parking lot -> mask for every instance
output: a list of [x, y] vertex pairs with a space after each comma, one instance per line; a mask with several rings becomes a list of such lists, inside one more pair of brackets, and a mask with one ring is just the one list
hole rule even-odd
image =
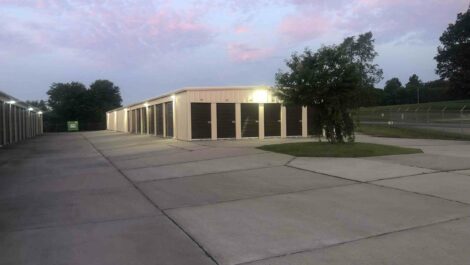
[[470, 142], [376, 138], [364, 136], [356, 137], [361, 141], [421, 148], [424, 154], [360, 158], [298, 158], [259, 150], [254, 147], [264, 144], [307, 140], [303, 139], [280, 139], [225, 141], [200, 141], [188, 142], [104, 131], [83, 133], [49, 134], [0, 150], [0, 264], [85, 264], [94, 265], [139, 264], [222, 264], [291, 265], [322, 264], [424, 264], [429, 265], [468, 264], [470, 259]]

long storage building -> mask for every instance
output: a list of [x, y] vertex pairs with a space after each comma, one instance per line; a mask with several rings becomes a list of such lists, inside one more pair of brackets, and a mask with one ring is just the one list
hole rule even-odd
[[140, 134], [146, 134], [182, 140], [217, 139], [231, 139], [277, 137], [306, 137], [311, 134], [313, 121], [313, 110], [309, 108], [300, 106], [284, 106], [276, 96], [271, 88], [266, 86], [251, 86], [247, 87], [208, 87], [186, 88], [164, 95], [107, 112], [107, 130]]
[[5, 93], [0, 91], [0, 147], [11, 144], [39, 135], [43, 133], [43, 121], [42, 112], [38, 109], [31, 106]]

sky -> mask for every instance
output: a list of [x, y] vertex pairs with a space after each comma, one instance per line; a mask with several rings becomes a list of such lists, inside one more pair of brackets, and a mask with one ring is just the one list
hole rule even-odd
[[[436, 63], [433, 58], [436, 54], [440, 36], [450, 23], [455, 22], [457, 13], [467, 11], [469, 0], [107, 0], [0, 0], [0, 90], [23, 100], [47, 99], [47, 91], [52, 83], [77, 81], [89, 86], [95, 79], [109, 79], [119, 86], [125, 104], [156, 96], [183, 87], [202, 86], [257, 85], [273, 85], [275, 72], [285, 69], [285, 61], [293, 52], [301, 52], [307, 47], [314, 50], [324, 45], [339, 43], [346, 37], [360, 34], [369, 31], [373, 31], [378, 56], [375, 61], [384, 70], [384, 80], [397, 76], [405, 83], [412, 74], [418, 74], [423, 81], [438, 79], [435, 72]], [[376, 86], [383, 86], [384, 81]]]

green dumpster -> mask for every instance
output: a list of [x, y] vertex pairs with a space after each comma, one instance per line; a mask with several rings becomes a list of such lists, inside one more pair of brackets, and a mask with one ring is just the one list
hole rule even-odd
[[70, 132], [77, 131], [79, 130], [78, 121], [68, 121], [67, 124], [67, 130]]

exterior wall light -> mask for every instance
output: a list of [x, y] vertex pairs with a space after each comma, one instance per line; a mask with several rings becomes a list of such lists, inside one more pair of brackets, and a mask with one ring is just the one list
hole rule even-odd
[[148, 103], [144, 103], [144, 106], [147, 107], [150, 105]]
[[31, 106], [30, 108], [29, 106], [28, 111], [33, 111], [34, 110]]
[[253, 101], [259, 103], [265, 103], [267, 102], [268, 94], [266, 90], [255, 90], [253, 94]]
[[6, 103], [10, 104], [14, 104], [17, 102], [15, 100], [11, 100]]
[[44, 113], [41, 111], [39, 111], [38, 114], [41, 115]]

